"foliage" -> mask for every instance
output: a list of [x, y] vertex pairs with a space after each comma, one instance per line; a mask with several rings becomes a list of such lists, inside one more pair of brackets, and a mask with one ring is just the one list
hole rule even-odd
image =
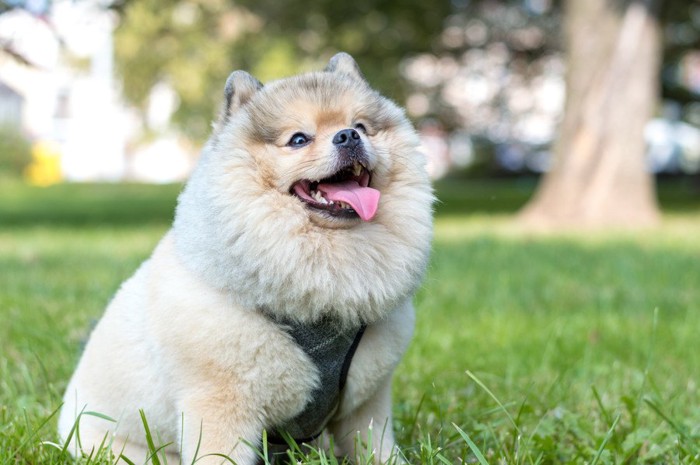
[[[700, 260], [700, 246], [694, 233], [700, 225], [697, 196], [692, 197], [692, 186], [660, 186], [675, 208], [662, 228], [639, 234], [630, 233], [533, 237], [514, 230], [508, 216], [488, 214], [482, 209], [492, 204], [500, 212], [515, 211], [533, 185], [516, 182], [489, 183], [469, 180], [438, 184], [439, 205], [434, 252], [425, 285], [417, 297], [418, 323], [414, 340], [396, 375], [394, 412], [398, 439], [410, 463], [430, 464], [461, 463], [555, 464], [580, 463], [696, 463], [700, 447], [700, 399], [696, 384], [700, 376], [700, 361], [696, 349], [696, 329], [700, 323]], [[73, 462], [48, 442], [56, 442], [55, 412], [90, 327], [117, 288], [149, 253], [168, 227], [178, 186], [58, 185], [43, 189], [0, 183], [0, 273], [3, 277], [0, 309], [0, 371], [0, 463], [64, 464]], [[338, 463], [315, 450], [295, 451], [294, 458], [305, 464]], [[481, 205], [479, 214], [464, 215]]]
[[232, 19], [234, 29], [239, 18], [234, 11], [229, 11], [225, 1], [199, 2], [170, 2], [158, 0], [145, 0], [126, 4], [115, 38], [115, 53], [123, 81], [123, 92], [128, 99], [146, 109], [150, 89], [157, 83], [162, 81], [172, 86], [178, 94], [181, 102], [180, 108], [175, 116], [175, 121], [189, 135], [202, 137], [207, 133], [215, 106], [221, 99], [223, 85], [233, 63], [230, 34], [237, 35], [238, 31], [228, 32], [227, 20]]
[[236, 2], [235, 6], [225, 0], [189, 1], [140, 0], [128, 2], [121, 6], [121, 22], [116, 32], [116, 57], [123, 79], [125, 96], [145, 109], [150, 89], [160, 80], [172, 86], [180, 96], [180, 106], [175, 115], [175, 122], [189, 134], [202, 138], [207, 134], [214, 110], [221, 102], [224, 83], [229, 73], [235, 69], [246, 69], [263, 81], [325, 66], [325, 61], [339, 49], [357, 55], [361, 65], [373, 83], [390, 95], [399, 96], [398, 63], [405, 53], [429, 49], [435, 31], [439, 30], [443, 19], [449, 12], [449, 2], [441, 1], [430, 4], [416, 0], [408, 2], [373, 2], [369, 0], [347, 3], [319, 0], [311, 4], [297, 0]]
[[[300, 58], [325, 59], [340, 50], [356, 55], [363, 70], [371, 82], [383, 92], [394, 98], [401, 96], [398, 64], [406, 54], [432, 50], [444, 20], [453, 10], [452, 2], [444, 0], [429, 3], [418, 0], [399, 1], [384, 0], [380, 1], [362, 0], [341, 3], [330, 0], [317, 0], [312, 3], [296, 0], [269, 0], [255, 1], [247, 0], [241, 3], [264, 21], [264, 33], [273, 35], [278, 41], [288, 41]], [[250, 55], [250, 60], [256, 59], [255, 55]]]
[[0, 175], [14, 177], [21, 177], [25, 168], [31, 163], [31, 144], [17, 129], [11, 126], [0, 126]]

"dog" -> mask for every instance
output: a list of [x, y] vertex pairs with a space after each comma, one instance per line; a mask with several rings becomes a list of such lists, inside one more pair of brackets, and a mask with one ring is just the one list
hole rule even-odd
[[411, 339], [415, 320], [412, 300], [426, 269], [431, 245], [433, 195], [416, 133], [402, 109], [370, 87], [350, 54], [336, 54], [323, 71], [301, 74], [263, 85], [245, 71], [234, 71], [225, 84], [223, 108], [194, 171], [178, 199], [174, 223], [146, 262], [122, 285], [91, 334], [65, 393], [58, 433], [76, 455], [107, 444], [114, 453], [138, 462], [149, 455], [142, 412], [152, 436], [168, 446], [159, 451], [173, 463], [222, 463], [224, 454], [240, 465], [256, 464], [262, 445], [284, 449], [290, 438], [302, 443], [334, 438], [334, 453], [352, 458], [372, 454], [377, 464], [397, 457], [391, 414], [391, 376]]

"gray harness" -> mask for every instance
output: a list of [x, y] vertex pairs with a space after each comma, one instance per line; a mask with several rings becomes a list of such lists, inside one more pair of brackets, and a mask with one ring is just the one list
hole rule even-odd
[[366, 328], [366, 324], [356, 328], [341, 330], [331, 320], [325, 319], [313, 324], [305, 324], [273, 318], [294, 340], [305, 352], [317, 368], [320, 376], [319, 386], [312, 392], [311, 399], [298, 415], [280, 424], [268, 429], [268, 443], [273, 446], [282, 446], [286, 449], [287, 443], [282, 435], [287, 435], [298, 443], [309, 442], [319, 436], [338, 408], [341, 393], [346, 381], [348, 372], [352, 359]]

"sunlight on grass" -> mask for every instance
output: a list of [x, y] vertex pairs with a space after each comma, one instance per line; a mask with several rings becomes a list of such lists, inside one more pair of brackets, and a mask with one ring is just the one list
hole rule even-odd
[[[641, 463], [693, 463], [700, 451], [698, 439], [700, 356], [693, 350], [700, 321], [700, 240], [700, 214], [669, 215], [660, 228], [641, 232], [585, 233], [538, 236], [518, 229], [511, 216], [445, 216], [437, 218], [433, 258], [426, 282], [418, 297], [419, 318], [415, 340], [399, 370], [395, 394], [399, 404], [400, 424], [414, 424], [399, 429], [403, 444], [415, 444], [428, 431], [436, 431], [447, 458], [480, 461], [477, 450], [491, 463], [578, 463], [582, 460], [603, 463], [621, 462], [633, 458]], [[455, 423], [467, 433], [472, 445], [457, 439], [448, 424]], [[648, 405], [664, 404], [664, 416]], [[679, 437], [677, 423], [691, 433]]]
[[689, 250], [700, 251], [700, 219], [700, 207], [696, 212], [687, 214], [671, 213], [665, 215], [660, 226], [640, 231], [594, 231], [548, 234], [534, 234], [520, 227], [516, 219], [510, 214], [503, 214], [447, 215], [436, 218], [435, 240], [442, 242], [456, 242], [470, 239], [480, 235], [489, 235], [503, 239], [523, 240], [548, 238], [554, 240], [568, 239], [584, 244], [598, 244], [607, 242], [622, 241], [640, 244], [647, 244], [652, 247], [663, 247], [676, 248], [680, 250]]

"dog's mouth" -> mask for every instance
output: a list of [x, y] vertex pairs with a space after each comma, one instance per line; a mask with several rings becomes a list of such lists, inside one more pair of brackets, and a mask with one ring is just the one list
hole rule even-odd
[[362, 163], [354, 161], [330, 176], [319, 181], [301, 180], [293, 184], [290, 192], [304, 202], [310, 208], [322, 211], [334, 217], [347, 218], [360, 218], [364, 221], [370, 221], [375, 215], [378, 207], [380, 192], [376, 189], [369, 187], [371, 180], [371, 173]]

